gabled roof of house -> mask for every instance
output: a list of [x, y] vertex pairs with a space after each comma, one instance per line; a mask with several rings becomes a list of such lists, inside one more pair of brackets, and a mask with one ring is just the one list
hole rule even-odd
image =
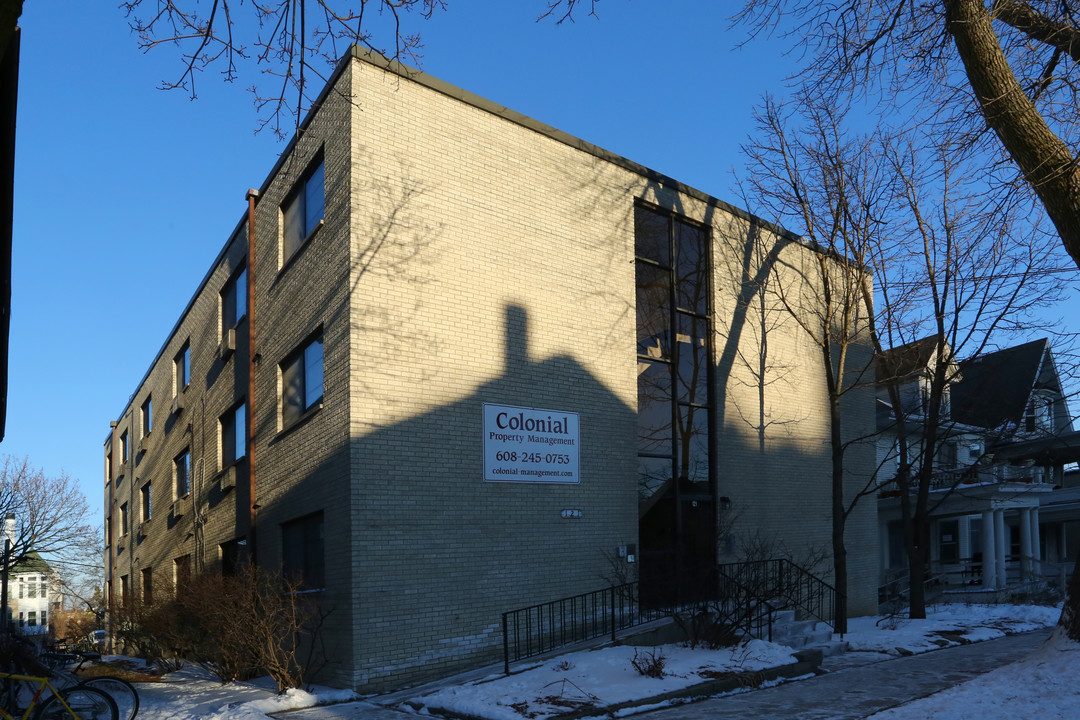
[[31, 551], [11, 569], [12, 574], [20, 574], [33, 573], [50, 574], [54, 572], [52, 568], [48, 564], [37, 552]]
[[[1023, 420], [1032, 392], [1036, 387], [1049, 349], [1049, 341], [1045, 338], [961, 361], [961, 380], [952, 387], [952, 418], [959, 422], [993, 429], [1009, 422], [1017, 426]], [[1051, 382], [1057, 383], [1056, 375]]]
[[903, 378], [925, 372], [930, 365], [936, 351], [937, 343], [936, 337], [931, 336], [889, 349], [884, 351], [877, 356], [876, 371], [876, 378], [879, 383], [887, 380]]

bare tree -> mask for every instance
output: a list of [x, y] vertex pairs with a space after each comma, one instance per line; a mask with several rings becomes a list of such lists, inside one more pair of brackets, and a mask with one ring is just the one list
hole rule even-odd
[[[1030, 330], [1032, 309], [1054, 303], [1061, 295], [1049, 251], [1055, 239], [1027, 221], [1022, 204], [1002, 204], [974, 172], [969, 157], [955, 147], [915, 133], [853, 137], [843, 131], [843, 114], [833, 109], [830, 97], [806, 93], [798, 98], [799, 127], [787, 125], [794, 114], [768, 101], [759, 118], [761, 136], [746, 148], [750, 159], [749, 198], [777, 221], [794, 228], [828, 254], [850, 258], [853, 268], [872, 269], [879, 304], [876, 316], [871, 313], [875, 292], [867, 272], [838, 273], [823, 264], [815, 281], [823, 288], [819, 311], [800, 303], [794, 291], [778, 285], [776, 293], [821, 351], [829, 393], [833, 478], [834, 564], [838, 587], [843, 584], [844, 523], [862, 496], [875, 495], [882, 481], [899, 491], [909, 568], [912, 615], [925, 614], [924, 582], [929, 564], [930, 515], [951, 489], [934, 482], [935, 457], [952, 430], [947, 404], [949, 389], [957, 378], [958, 357], [977, 355], [1003, 339]], [[878, 356], [877, 379], [886, 389], [893, 416], [891, 429], [901, 446], [899, 467], [894, 477], [878, 477], [844, 495], [843, 467], [847, 441], [839, 431], [844, 417], [840, 399], [860, 384], [876, 382], [869, 373], [855, 374], [845, 361], [845, 349], [869, 340]], [[915, 366], [924, 374], [924, 392], [915, 411], [901, 389]], [[869, 333], [860, 337], [855, 319], [869, 323]], [[897, 357], [906, 348], [919, 349], [918, 358]]]
[[[900, 112], [919, 121], [934, 120], [938, 130], [958, 134], [981, 146], [984, 171], [1000, 171], [1002, 156], [1010, 158], [1025, 186], [1038, 198], [1073, 260], [1080, 266], [1080, 167], [1078, 163], [1077, 86], [1080, 43], [1075, 3], [1065, 0], [936, 0], [932, 2], [858, 0], [837, 4], [803, 0], [748, 0], [736, 20], [756, 33], [779, 32], [813, 57], [799, 79], [813, 86], [841, 94], [856, 90], [887, 93], [889, 105], [899, 104]], [[984, 142], [988, 126], [997, 142]]]
[[42, 470], [31, 465], [28, 459], [19, 459], [4, 455], [0, 461], [0, 521], [10, 518], [7, 540], [11, 542], [0, 555], [0, 566], [7, 572], [32, 552], [53, 557], [60, 566], [66, 561], [79, 563], [86, 559], [100, 557], [103, 548], [96, 526], [90, 523], [87, 502], [77, 484], [65, 474], [54, 477], [47, 476]]
[[292, 133], [328, 79], [332, 69], [352, 44], [364, 46], [395, 60], [419, 62], [422, 45], [420, 34], [408, 29], [410, 14], [426, 19], [446, 6], [445, 0], [259, 0], [246, 2], [231, 0], [127, 0], [121, 4], [144, 52], [164, 46], [180, 49], [181, 65], [175, 77], [162, 82], [162, 89], [181, 89], [197, 97], [196, 85], [203, 72], [214, 67], [225, 81], [232, 82], [247, 74], [256, 73], [266, 79], [266, 85], [253, 81], [249, 88], [261, 117], [259, 128], [270, 127], [279, 138]]
[[[843, 133], [843, 117], [819, 97], [806, 97], [795, 113], [768, 98], [757, 116], [759, 135], [743, 147], [749, 166], [745, 189], [746, 200], [760, 215], [797, 222], [804, 238], [817, 250], [811, 262], [796, 267], [787, 262], [787, 272], [780, 272], [768, 289], [818, 350], [827, 392], [830, 459], [833, 577], [839, 595], [835, 620], [837, 632], [846, 632], [848, 580], [846, 534], [847, 522], [860, 499], [874, 493], [872, 477], [854, 478], [847, 471], [852, 443], [869, 443], [872, 433], [844, 420], [851, 394], [872, 392], [874, 373], [867, 332], [872, 306], [864, 295], [870, 251], [880, 243], [881, 220], [890, 196], [890, 182], [873, 150], [874, 138], [850, 138]], [[793, 114], [802, 120], [798, 128], [790, 128]]]

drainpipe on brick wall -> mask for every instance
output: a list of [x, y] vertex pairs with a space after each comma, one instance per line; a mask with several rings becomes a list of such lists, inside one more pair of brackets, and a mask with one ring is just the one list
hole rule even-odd
[[256, 548], [256, 517], [257, 513], [256, 476], [256, 439], [255, 428], [257, 415], [255, 409], [255, 362], [256, 356], [255, 333], [255, 241], [256, 237], [255, 222], [255, 208], [259, 193], [255, 188], [247, 191], [248, 210], [247, 297], [248, 334], [247, 443], [247, 453], [249, 472], [249, 502], [248, 553], [250, 565], [254, 567], [257, 563]]

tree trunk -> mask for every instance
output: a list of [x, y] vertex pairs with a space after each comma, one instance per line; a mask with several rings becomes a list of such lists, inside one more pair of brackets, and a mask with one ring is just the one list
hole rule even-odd
[[948, 28], [964, 66], [967, 77], [986, 120], [1039, 198], [1075, 263], [1080, 267], [1080, 170], [1069, 149], [1051, 130], [1034, 104], [1027, 96], [1012, 72], [992, 25], [992, 19], [983, 0], [943, 0]]
[[1068, 637], [1075, 641], [1080, 641], [1080, 562], [1076, 562], [1067, 588], [1066, 597], [1058, 624], [1063, 627]]

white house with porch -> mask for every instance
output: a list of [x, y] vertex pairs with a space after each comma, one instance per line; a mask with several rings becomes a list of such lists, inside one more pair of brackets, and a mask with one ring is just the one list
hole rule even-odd
[[[941, 414], [940, 447], [933, 458], [934, 472], [930, 495], [931, 535], [931, 585], [943, 591], [997, 597], [1047, 582], [1056, 583], [1070, 572], [1080, 538], [1080, 490], [1065, 488], [1065, 469], [1080, 459], [1080, 433], [1075, 432], [1048, 341], [1043, 339], [964, 360], [949, 370], [952, 382]], [[899, 459], [888, 394], [879, 390], [879, 522], [883, 595], [904, 585], [908, 568], [902, 534], [900, 496], [892, 479]], [[921, 341], [890, 350], [880, 363], [892, 377], [901, 377], [912, 465], [919, 466], [922, 421], [918, 407], [925, 397], [933, 352], [932, 341]], [[1052, 522], [1043, 522], [1042, 509], [1052, 510]], [[1060, 494], [1072, 492], [1068, 501]]]

